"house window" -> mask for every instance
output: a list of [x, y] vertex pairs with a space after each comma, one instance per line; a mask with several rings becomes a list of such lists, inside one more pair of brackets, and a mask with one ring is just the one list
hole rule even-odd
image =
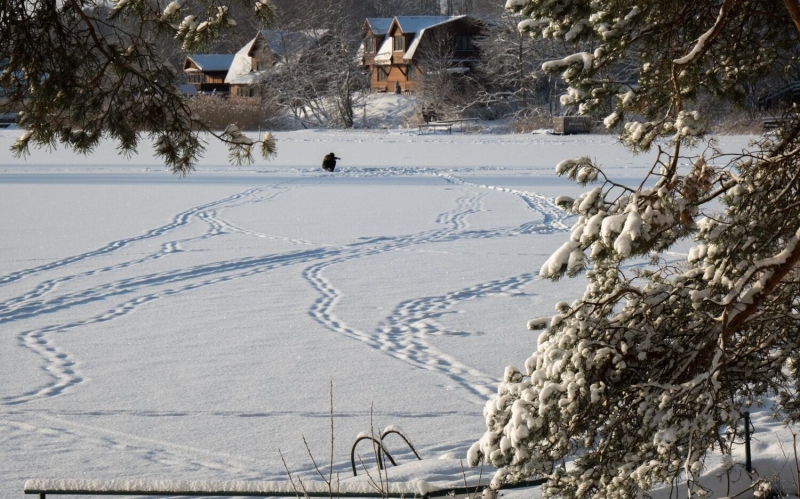
[[261, 55], [252, 59], [252, 67], [253, 71], [263, 71], [269, 69], [270, 66], [269, 61], [265, 55]]
[[404, 49], [404, 39], [403, 35], [398, 35], [393, 37], [393, 50], [396, 51], [403, 51]]
[[415, 66], [411, 65], [410, 64], [407, 68], [407, 80], [410, 81], [416, 81], [417, 79], [417, 70]]
[[472, 35], [456, 35], [455, 40], [456, 45], [455, 50], [458, 51], [470, 51], [474, 50]]
[[188, 73], [188, 75], [187, 79], [188, 83], [196, 84], [200, 84], [203, 83], [204, 75], [201, 73]]
[[370, 54], [375, 52], [375, 41], [374, 37], [370, 36], [365, 39], [365, 53]]
[[384, 68], [380, 67], [376, 67], [377, 75], [377, 81], [382, 82], [387, 80], [387, 78], [388, 74]]

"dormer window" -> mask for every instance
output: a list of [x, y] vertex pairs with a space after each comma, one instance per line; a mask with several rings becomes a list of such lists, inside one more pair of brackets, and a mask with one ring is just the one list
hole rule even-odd
[[376, 44], [375, 43], [375, 38], [372, 36], [368, 36], [365, 40], [365, 53], [374, 53], [375, 51]]
[[393, 37], [393, 51], [403, 51], [404, 49], [404, 36], [402, 35], [397, 35]]
[[269, 69], [271, 66], [271, 60], [268, 54], [262, 51], [258, 51], [252, 58], [251, 62], [251, 66], [253, 71], [263, 71]]

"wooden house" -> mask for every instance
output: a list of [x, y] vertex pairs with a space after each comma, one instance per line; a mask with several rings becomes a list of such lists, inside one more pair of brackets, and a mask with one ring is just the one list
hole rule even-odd
[[186, 57], [184, 63], [183, 69], [188, 77], [188, 83], [194, 85], [198, 93], [204, 94], [229, 95], [229, 86], [224, 82], [234, 58], [234, 54], [194, 54]]
[[225, 83], [230, 86], [231, 97], [254, 97], [260, 94], [259, 84], [274, 67], [296, 57], [300, 58], [305, 50], [321, 42], [326, 38], [328, 32], [321, 30], [309, 31], [260, 30], [253, 39], [235, 54], [230, 70], [225, 79]]
[[370, 71], [370, 89], [381, 92], [392, 91], [414, 92], [421, 89], [422, 75], [434, 66], [440, 66], [440, 61], [434, 64], [433, 58], [447, 58], [448, 71], [456, 73], [466, 73], [478, 59], [478, 52], [474, 40], [482, 33], [480, 21], [465, 15], [460, 16], [400, 16], [392, 18], [368, 18], [364, 24], [362, 31], [363, 40], [360, 55], [364, 66]]

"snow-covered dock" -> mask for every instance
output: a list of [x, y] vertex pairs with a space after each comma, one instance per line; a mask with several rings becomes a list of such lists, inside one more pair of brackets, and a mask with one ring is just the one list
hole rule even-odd
[[383, 492], [374, 484], [366, 482], [334, 484], [331, 490], [324, 481], [297, 481], [294, 485], [288, 481], [217, 481], [125, 480], [41, 480], [33, 479], [26, 482], [24, 490], [26, 494], [39, 494], [41, 498], [49, 494], [68, 495], [115, 495], [181, 497], [282, 497], [287, 496], [294, 497], [298, 495], [310, 497], [348, 497], [425, 497], [441, 489], [421, 480], [408, 483], [396, 483], [384, 484]]

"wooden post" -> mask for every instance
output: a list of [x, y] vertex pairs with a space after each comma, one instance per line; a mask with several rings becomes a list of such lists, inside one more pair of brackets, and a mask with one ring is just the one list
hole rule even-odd
[[745, 466], [748, 473], [752, 472], [751, 456], [750, 437], [750, 415], [749, 411], [745, 411], [743, 415], [744, 416], [745, 434], [745, 447], [746, 461]]

